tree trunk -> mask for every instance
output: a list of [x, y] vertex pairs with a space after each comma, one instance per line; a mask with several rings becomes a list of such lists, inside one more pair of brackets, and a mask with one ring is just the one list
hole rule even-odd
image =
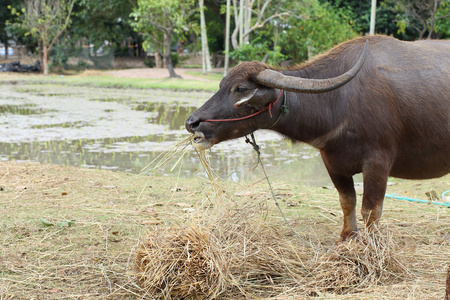
[[422, 40], [423, 39], [427, 29], [425, 26], [424, 29], [419, 31], [419, 40]]
[[163, 68], [163, 64], [161, 55], [157, 50], [155, 53], [155, 67], [158, 68]]
[[377, 1], [376, 0], [372, 0], [371, 2], [371, 6], [370, 23], [370, 27], [369, 34], [371, 35], [375, 35], [375, 31], [376, 13], [376, 5]]
[[44, 70], [43, 57], [42, 42], [40, 39], [38, 42], [38, 52], [40, 64], [40, 68], [42, 72]]
[[169, 77], [172, 78], [180, 78], [182, 77], [176, 74], [172, 63], [171, 56], [171, 37], [169, 34], [165, 33], [164, 36], [164, 45], [165, 51], [164, 56], [166, 63], [167, 68], [169, 72]]
[[202, 54], [202, 68], [203, 74], [205, 74], [212, 71], [210, 59], [208, 43], [207, 38], [207, 34], [205, 21], [203, 0], [199, 0], [200, 18], [201, 28], [201, 32]]
[[233, 0], [233, 6], [235, 23], [235, 27], [232, 33], [231, 38], [231, 43], [233, 47], [233, 49], [239, 49], [238, 36], [240, 23], [239, 20], [239, 15], [236, 0]]
[[42, 55], [43, 53], [42, 59], [43, 73], [44, 75], [48, 75], [48, 49], [46, 45], [43, 45], [42, 50]]
[[239, 46], [242, 46], [243, 44], [244, 26], [244, 2], [245, 1], [241, 0], [239, 4], [240, 5], [239, 8]]
[[231, 6], [230, 0], [227, 0], [226, 5], [227, 5], [226, 12], [226, 20], [225, 39], [225, 53], [224, 72], [224, 76], [226, 76], [228, 72], [229, 66], [229, 54], [230, 46], [229, 48], [230, 40], [230, 4]]
[[437, 11], [437, 7], [438, 1], [436, 0], [434, 2], [433, 12], [431, 17], [429, 21], [430, 26], [429, 31], [429, 35], [428, 33], [427, 39], [431, 39], [432, 34], [434, 29], [434, 23]]
[[231, 36], [231, 42], [234, 50], [235, 49], [239, 49], [239, 44], [237, 40], [237, 38], [239, 30], [238, 25], [237, 26], [233, 31], [232, 35]]
[[246, 0], [244, 4], [244, 28], [243, 32], [244, 36], [243, 41], [244, 44], [248, 44], [249, 42], [250, 35], [246, 34], [250, 31], [252, 15], [252, 8], [248, 0]]

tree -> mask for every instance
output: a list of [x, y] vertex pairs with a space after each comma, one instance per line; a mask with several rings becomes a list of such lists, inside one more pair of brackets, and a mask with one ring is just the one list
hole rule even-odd
[[28, 33], [37, 38], [39, 46], [39, 52], [42, 59], [41, 65], [44, 75], [48, 75], [48, 60], [50, 51], [57, 40], [64, 31], [68, 27], [73, 7], [75, 0], [24, 0], [25, 10], [21, 18], [20, 26], [27, 30]]
[[307, 2], [293, 2], [287, 7], [291, 12], [289, 16], [276, 25], [282, 32], [277, 43], [281, 46], [282, 52], [288, 55], [295, 62], [299, 62], [307, 60], [313, 55], [321, 53], [335, 45], [341, 42], [357, 36], [350, 19], [349, 20], [347, 10], [334, 8], [329, 3], [321, 3], [316, 0], [310, 0]]
[[[272, 1], [272, 0], [257, 1], [255, 8], [255, 0], [237, 0], [233, 0], [235, 23], [235, 27], [231, 36], [232, 47], [237, 50], [241, 45], [249, 43], [250, 35], [253, 31], [264, 27], [266, 23], [276, 18], [290, 14], [287, 12], [278, 12], [268, 13], [269, 9], [268, 8]], [[255, 15], [255, 20], [253, 20], [253, 15]], [[239, 36], [239, 42], [238, 39], [238, 34]]]
[[181, 77], [175, 73], [171, 57], [171, 48], [172, 40], [177, 40], [191, 30], [198, 31], [198, 25], [189, 19], [197, 10], [194, 0], [138, 0], [138, 7], [134, 9], [131, 15], [134, 19], [133, 25], [134, 29], [145, 37], [145, 41], [144, 46], [151, 47], [157, 51], [163, 52], [163, 56], [169, 71], [169, 77]]
[[436, 14], [435, 24], [434, 28], [436, 32], [441, 35], [439, 36], [442, 38], [449, 38], [450, 36], [450, 18], [448, 17], [450, 13], [450, 1], [448, 0], [444, 0], [446, 1], [442, 1], [441, 5], [438, 10]]
[[137, 0], [77, 0], [73, 10], [72, 23], [68, 33], [72, 36], [74, 40], [79, 40], [83, 38], [88, 42], [94, 45], [96, 48], [104, 44], [104, 41], [108, 41], [119, 49], [121, 42], [130, 37], [137, 39], [137, 34], [130, 25], [131, 19], [130, 15], [137, 4]]
[[[326, 2], [322, 3], [318, 0], [291, 1], [287, 0], [258, 2], [258, 6], [252, 10], [254, 18], [242, 28], [242, 44], [237, 43], [239, 32], [235, 27], [234, 35], [231, 39], [235, 48], [230, 54], [235, 60], [260, 60], [268, 53], [268, 63], [276, 64], [288, 58], [296, 62], [304, 61], [311, 56], [322, 52], [341, 42], [357, 36], [352, 20], [348, 15], [348, 9], [342, 8], [336, 8]], [[236, 0], [234, 0], [234, 12], [236, 27], [246, 23], [235, 15], [239, 13]], [[247, 4], [243, 0], [243, 12]], [[244, 40], [248, 37], [249, 41]]]
[[[342, 11], [347, 19], [352, 25], [354, 31], [363, 34], [369, 33], [370, 23], [371, 1], [351, 0], [330, 0], [328, 1], [322, 1], [321, 4], [324, 5], [331, 4], [331, 8]], [[391, 0], [378, 0], [376, 4], [376, 16], [375, 33], [379, 33], [387, 35], [392, 35], [398, 38], [405, 39], [411, 39], [409, 31], [404, 33], [397, 33], [398, 29], [394, 21], [396, 17], [396, 13], [394, 13], [391, 6], [393, 6], [387, 2]]]
[[404, 32], [407, 25], [411, 27], [419, 33], [419, 39], [423, 39], [427, 33], [427, 39], [430, 39], [435, 28], [434, 27], [435, 22], [441, 19], [449, 18], [450, 14], [444, 14], [438, 15], [438, 9], [447, 1], [439, 0], [390, 0], [396, 5], [395, 9], [399, 14], [399, 18], [397, 21], [399, 28], [399, 32]]
[[[140, 55], [142, 40], [140, 36], [134, 31], [130, 24], [132, 19], [130, 15], [138, 0], [76, 0], [71, 18], [71, 25], [59, 40], [52, 53], [52, 61], [53, 65], [61, 65], [66, 66], [67, 61], [70, 56], [80, 56], [86, 59], [90, 59], [94, 64], [94, 68], [111, 68], [113, 62], [114, 56], [134, 55], [135, 54]], [[87, 67], [81, 61], [80, 67]], [[137, 48], [132, 48], [128, 46], [135, 46], [136, 44]]]
[[[18, 16], [21, 12], [19, 8], [22, 5], [21, 1], [9, 0], [1, 0], [4, 2], [0, 6], [0, 43], [3, 43], [5, 48], [5, 58], [8, 59], [8, 53], [10, 34], [8, 26], [11, 23], [15, 22]], [[15, 13], [11, 13], [13, 9]]]

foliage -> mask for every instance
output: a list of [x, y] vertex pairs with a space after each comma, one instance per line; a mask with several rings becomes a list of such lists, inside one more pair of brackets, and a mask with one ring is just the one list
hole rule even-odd
[[179, 63], [179, 57], [178, 53], [171, 53], [170, 55], [172, 62], [173, 66], [176, 67]]
[[273, 65], [278, 64], [287, 58], [285, 55], [281, 53], [281, 48], [278, 46], [274, 47], [273, 50], [269, 50], [269, 45], [268, 41], [263, 41], [260, 37], [256, 37], [258, 38], [253, 39], [250, 44], [245, 44], [241, 46], [241, 47], [230, 52], [230, 57], [235, 60], [240, 62], [245, 61], [254, 61], [252, 60], [261, 61], [267, 54], [267, 63]]
[[20, 21], [20, 17], [24, 12], [23, 4], [21, 0], [16, 1], [14, 0], [2, 0], [2, 5], [0, 5], [0, 42], [6, 46], [4, 47], [9, 47], [11, 40], [16, 40], [20, 44], [25, 45], [27, 50], [34, 51], [37, 45], [34, 39], [30, 39], [30, 37], [25, 37], [26, 30], [20, 27], [19, 23]]
[[23, 0], [2, 0], [2, 5], [0, 5], [0, 43], [2, 43], [8, 48], [11, 40], [15, 40], [19, 45], [24, 45], [27, 51], [34, 53], [36, 52], [38, 45], [37, 40], [30, 35], [25, 35], [28, 31], [20, 25], [21, 21], [20, 16], [25, 12]]
[[[69, 55], [75, 55], [82, 45], [93, 44], [96, 50], [107, 41], [114, 47], [117, 56], [128, 55], [128, 47], [124, 46], [124, 41], [129, 39], [134, 43], [144, 43], [144, 48], [162, 54], [168, 51], [163, 43], [174, 45], [181, 43], [183, 48], [193, 52], [198, 52], [199, 18], [197, 12], [197, 0], [76, 0], [70, 19], [71, 26], [64, 24], [64, 14], [73, 0], [1, 0], [0, 11], [0, 42], [7, 43], [7, 34], [31, 51], [38, 49], [38, 41], [46, 40], [45, 44], [50, 45], [56, 34], [64, 35], [64, 47], [58, 45], [58, 38], [54, 41], [56, 49], [49, 53], [53, 65], [64, 65]], [[254, 2], [248, 42], [241, 45], [242, 49], [233, 51], [232, 56], [237, 60], [260, 59], [269, 52], [269, 62], [276, 63], [287, 58], [297, 62], [308, 60], [308, 48], [311, 55], [320, 53], [342, 41], [369, 32], [370, 1], [352, 0], [305, 0], [299, 1], [277, 0], [260, 1], [258, 8]], [[375, 32], [407, 40], [412, 40], [429, 35], [435, 38], [446, 38], [450, 36], [449, 0], [440, 0], [435, 14], [430, 14], [430, 9], [423, 11], [422, 18], [425, 22], [413, 18], [413, 8], [418, 11], [419, 5], [431, 7], [433, 0], [378, 0], [377, 5]], [[209, 48], [213, 53], [224, 49], [224, 1], [205, 0], [205, 14]], [[42, 3], [41, 15], [32, 18], [33, 14], [23, 13], [31, 4]], [[53, 6], [63, 9], [49, 11], [50, 3], [59, 3]], [[231, 31], [236, 25], [236, 19], [231, 17]], [[263, 14], [261, 7], [270, 2]], [[43, 34], [42, 29], [46, 26], [50, 30]], [[421, 34], [415, 27], [425, 31]], [[232, 17], [237, 12], [232, 9]]]
[[[233, 0], [234, 17], [235, 25], [231, 35], [231, 44], [234, 49], [237, 49], [244, 45], [249, 43], [252, 35], [254, 35], [258, 30], [263, 29], [269, 24], [274, 22], [278, 22], [279, 19], [289, 14], [290, 1], [286, 1], [282, 0], [278, 1], [268, 0], [264, 0], [256, 2], [254, 1], [246, 1], [238, 3]], [[287, 5], [288, 9], [285, 9]]]
[[[371, 5], [371, 1], [347, 0], [332, 0], [328, 1], [320, 1], [324, 4], [329, 3], [336, 8], [345, 10], [346, 14], [350, 21], [354, 26], [354, 30], [361, 33], [369, 32], [370, 15]], [[380, 1], [377, 1], [378, 5]], [[378, 16], [378, 10], [377, 13]]]
[[[66, 35], [61, 38], [65, 46], [59, 46], [51, 52], [51, 62], [52, 66], [61, 65], [67, 68], [66, 63], [69, 56], [78, 56], [82, 50], [82, 46], [93, 45], [95, 51], [106, 44], [105, 42], [113, 48], [117, 56], [121, 56], [128, 55], [128, 47], [120, 45], [130, 37], [133, 41], [139, 41], [139, 37], [132, 29], [129, 23], [130, 18], [129, 15], [136, 0], [111, 0], [107, 1], [99, 0], [77, 0], [74, 5], [73, 12], [71, 16], [71, 26], [65, 31]], [[76, 68], [78, 71], [89, 68], [85, 61], [80, 61]]]
[[68, 25], [68, 20], [70, 20], [70, 16], [73, 6], [74, 0], [65, 0], [61, 1], [53, 0], [45, 0], [41, 1], [35, 0], [25, 0], [25, 4], [26, 8], [23, 8], [19, 11], [13, 7], [11, 7], [11, 13], [16, 15], [21, 19], [15, 24], [27, 30], [26, 35], [31, 35], [38, 38], [43, 42], [54, 42], [54, 41]]
[[[68, 26], [70, 22], [70, 17], [75, 0], [24, 0], [25, 8], [21, 10], [21, 14], [18, 16], [20, 20], [16, 25], [26, 31], [25, 35], [30, 35], [36, 38], [42, 50], [42, 68], [44, 74], [48, 74], [48, 63], [47, 65], [48, 56], [51, 51], [53, 46], [61, 34]], [[18, 12], [13, 6], [10, 12], [14, 14]]]
[[164, 44], [162, 35], [167, 34], [171, 36], [173, 40], [181, 40], [186, 39], [188, 34], [192, 31], [198, 34], [198, 24], [191, 22], [190, 18], [195, 10], [195, 0], [189, 0], [173, 1], [171, 0], [137, 0], [138, 7], [134, 9], [130, 16], [135, 19], [130, 23], [135, 31], [141, 33], [144, 37], [144, 47], [147, 49], [152, 48], [162, 53]]
[[442, 1], [440, 6], [437, 11], [436, 16], [437, 20], [435, 21], [434, 28], [435, 32], [441, 35], [442, 38], [449, 38], [450, 36], [450, 2], [449, 0], [445, 0], [443, 1]]
[[[371, 1], [347, 0], [331, 0], [329, 1], [321, 1], [330, 3], [333, 7], [344, 10], [345, 14], [349, 21], [353, 26], [353, 29], [360, 34], [365, 34], [369, 32], [371, 7]], [[415, 34], [410, 28], [406, 29], [405, 32], [399, 33], [397, 32], [397, 28], [395, 20], [398, 14], [393, 9], [391, 0], [378, 0], [376, 8], [376, 15], [375, 32], [381, 34], [390, 35], [402, 39], [410, 40], [414, 38]]]
[[212, 54], [213, 53], [219, 51], [223, 49], [224, 41], [224, 31], [225, 23], [222, 19], [222, 15], [220, 13], [220, 5], [215, 1], [205, 1], [205, 15], [207, 31], [208, 41], [208, 46]]
[[91, 44], [97, 49], [107, 41], [118, 49], [123, 41], [130, 37], [135, 40], [139, 40], [138, 36], [133, 30], [130, 25], [131, 19], [129, 16], [136, 4], [137, 0], [111, 0], [107, 1], [101, 0], [77, 0], [72, 18], [72, 25], [69, 33], [73, 38], [73, 42], [84, 39], [86, 43]]
[[[379, 3], [377, 7], [376, 14], [376, 19], [375, 32], [378, 33], [393, 36], [400, 39], [406, 40], [410, 40], [414, 38], [415, 34], [412, 29], [408, 28], [403, 32], [398, 32], [397, 27], [395, 22], [396, 14], [393, 10], [391, 5], [385, 1]], [[370, 22], [369, 19], [368, 17], [368, 22]]]
[[80, 71], [85, 70], [89, 68], [89, 64], [87, 62], [83, 60], [79, 60], [75, 69], [76, 71]]
[[435, 21], [439, 21], [439, 19], [445, 19], [449, 17], [448, 8], [446, 9], [448, 2], [447, 0], [442, 0], [438, 1], [434, 0], [388, 0], [392, 4], [393, 10], [396, 14], [396, 20], [398, 28], [398, 33], [405, 33], [405, 29], [409, 27], [416, 31], [416, 36], [420, 39], [427, 37], [430, 38], [435, 31], [440, 30], [444, 33], [448, 30], [445, 27], [445, 22], [440, 24], [437, 30], [434, 26]]
[[326, 3], [321, 4], [319, 1], [311, 0], [305, 7], [305, 3], [292, 3], [289, 8], [292, 12], [288, 17], [282, 20], [283, 22], [278, 25], [280, 32], [278, 44], [279, 43], [283, 52], [295, 62], [300, 62], [308, 59], [308, 45], [310, 48], [311, 56], [322, 52], [341, 42], [357, 36], [353, 24], [352, 20], [348, 18], [348, 11], [342, 8], [335, 8]]
[[[295, 62], [300, 62], [308, 59], [308, 48], [311, 55], [320, 53], [330, 48], [340, 42], [356, 36], [352, 20], [347, 17], [348, 11], [342, 8], [336, 8], [326, 3], [321, 3], [317, 0], [309, 0], [302, 2], [295, 2], [277, 3], [283, 6], [285, 10], [289, 11], [289, 15], [273, 20], [263, 28], [258, 30], [251, 36], [253, 39], [249, 44], [240, 46], [241, 48], [230, 53], [231, 57], [239, 61], [250, 60], [260, 60], [267, 53], [269, 53], [269, 62], [274, 63], [279, 63], [287, 58], [291, 59]], [[279, 11], [283, 11], [278, 7], [272, 9]], [[269, 52], [268, 49], [274, 49]], [[272, 55], [276, 56], [271, 58]]]
[[76, 56], [79, 52], [79, 48], [67, 47], [67, 43], [65, 43], [65, 39], [63, 39], [63, 42], [55, 44], [55, 45], [52, 52], [50, 57], [51, 61], [52, 67], [58, 66], [62, 66], [66, 68], [67, 68], [67, 62], [70, 56]]
[[155, 67], [155, 63], [154, 60], [147, 58], [145, 58], [143, 62], [145, 66], [149, 68], [153, 68]]
[[181, 0], [177, 1], [167, 0], [138, 0], [138, 7], [134, 9], [131, 15], [134, 19], [132, 23], [134, 30], [144, 36], [144, 48], [153, 48], [158, 53], [163, 54], [167, 68], [168, 68], [170, 77], [179, 77], [175, 72], [170, 52], [172, 43], [179, 40], [184, 40], [189, 32], [198, 32], [198, 22], [194, 22], [190, 19], [197, 10], [194, 0]]
[[[20, 16], [20, 8], [21, 2], [13, 0], [2, 0], [2, 5], [0, 5], [0, 43], [4, 43], [7, 48], [9, 45], [9, 34], [8, 25], [12, 23], [16, 22], [17, 17]], [[11, 12], [14, 11], [14, 13]]]

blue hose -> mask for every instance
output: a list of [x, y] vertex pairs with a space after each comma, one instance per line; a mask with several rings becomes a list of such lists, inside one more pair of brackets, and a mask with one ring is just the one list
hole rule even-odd
[[[410, 198], [405, 197], [397, 196], [397, 194], [386, 194], [385, 197], [388, 198], [392, 198], [396, 199], [409, 201], [414, 202], [425, 203], [429, 203], [443, 206], [450, 207], [450, 203], [446, 203], [433, 201], [425, 200]], [[445, 194], [450, 193], [450, 189], [442, 194], [442, 196], [443, 198]]]

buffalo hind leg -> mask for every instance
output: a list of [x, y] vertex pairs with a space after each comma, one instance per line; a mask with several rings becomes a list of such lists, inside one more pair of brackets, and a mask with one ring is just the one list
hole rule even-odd
[[356, 235], [358, 230], [357, 226], [356, 211], [356, 191], [355, 193], [353, 178], [341, 175], [333, 174], [329, 172], [330, 177], [334, 185], [339, 193], [339, 197], [340, 203], [343, 213], [343, 229], [340, 235], [340, 240], [343, 241]]
[[361, 213], [366, 226], [370, 230], [375, 225], [377, 225], [382, 215], [383, 203], [385, 196], [386, 189], [390, 167], [390, 165], [387, 160], [379, 159], [366, 164], [365, 168], [363, 168], [363, 178], [364, 188]]

